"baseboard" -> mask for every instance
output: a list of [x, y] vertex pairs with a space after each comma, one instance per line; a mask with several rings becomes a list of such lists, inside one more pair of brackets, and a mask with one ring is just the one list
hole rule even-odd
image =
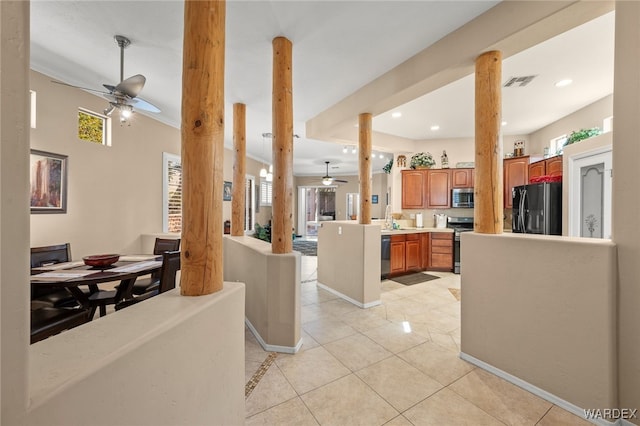
[[380, 305], [382, 301], [378, 300], [364, 304], [353, 299], [321, 283], [317, 282], [316, 285], [321, 288], [347, 301], [359, 307], [364, 309]]
[[282, 353], [293, 354], [297, 353], [300, 349], [303, 343], [301, 338], [298, 342], [294, 347], [274, 345], [267, 344], [255, 328], [247, 318], [245, 318], [245, 323], [265, 351], [270, 352], [277, 352]]
[[460, 358], [513, 384], [577, 416], [591, 423], [603, 426], [636, 426], [624, 420], [617, 420], [614, 422], [610, 422], [603, 419], [585, 419], [584, 409], [573, 404], [521, 379], [495, 367], [468, 354], [460, 352]]

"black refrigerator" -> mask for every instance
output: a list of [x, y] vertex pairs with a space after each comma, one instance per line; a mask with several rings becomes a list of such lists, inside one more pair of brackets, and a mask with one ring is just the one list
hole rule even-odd
[[562, 182], [545, 182], [518, 186], [513, 188], [512, 193], [513, 200], [512, 221], [512, 231], [515, 233], [524, 233], [554, 235], [562, 235]]

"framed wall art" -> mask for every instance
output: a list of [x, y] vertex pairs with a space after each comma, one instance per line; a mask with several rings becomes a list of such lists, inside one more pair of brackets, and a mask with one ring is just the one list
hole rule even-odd
[[223, 194], [223, 201], [231, 201], [232, 195], [232, 182], [226, 181], [224, 181]]
[[30, 207], [31, 213], [66, 213], [67, 205], [67, 156], [36, 150], [31, 150], [30, 155]]

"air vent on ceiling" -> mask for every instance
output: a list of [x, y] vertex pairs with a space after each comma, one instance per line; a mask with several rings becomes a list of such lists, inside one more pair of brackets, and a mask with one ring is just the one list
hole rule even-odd
[[513, 87], [511, 86], [519, 87], [523, 87], [530, 83], [536, 76], [537, 75], [533, 75], [529, 76], [511, 77], [507, 80], [507, 82], [502, 86], [505, 87]]

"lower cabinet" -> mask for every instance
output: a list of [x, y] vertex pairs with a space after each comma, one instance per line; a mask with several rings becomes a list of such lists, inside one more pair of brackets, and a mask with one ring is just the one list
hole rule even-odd
[[403, 235], [391, 235], [390, 252], [390, 274], [397, 274], [401, 273], [405, 271], [405, 245], [406, 237], [403, 233]]
[[421, 241], [420, 234], [406, 234], [405, 253], [405, 271], [419, 271], [422, 269], [421, 254]]
[[431, 270], [448, 271], [453, 271], [453, 233], [434, 232], [430, 234], [429, 243], [429, 248], [428, 252], [429, 256], [427, 269]]
[[453, 233], [433, 232], [391, 235], [390, 250], [390, 275], [400, 275], [407, 272], [412, 272], [426, 270], [453, 271]]

